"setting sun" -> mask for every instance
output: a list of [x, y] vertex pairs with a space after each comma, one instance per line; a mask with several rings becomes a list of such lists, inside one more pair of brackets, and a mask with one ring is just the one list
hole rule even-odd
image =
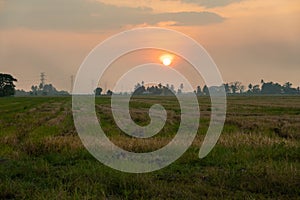
[[164, 54], [166, 55], [162, 55], [160, 58], [161, 62], [162, 60], [163, 65], [168, 66], [170, 66], [172, 62], [173, 58], [173, 56], [168, 54]]

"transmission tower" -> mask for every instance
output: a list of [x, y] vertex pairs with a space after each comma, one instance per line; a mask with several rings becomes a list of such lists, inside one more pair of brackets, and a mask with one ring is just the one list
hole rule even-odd
[[46, 79], [45, 78], [46, 76], [44, 72], [43, 71], [40, 75], [40, 80], [43, 87], [45, 85], [45, 81]]

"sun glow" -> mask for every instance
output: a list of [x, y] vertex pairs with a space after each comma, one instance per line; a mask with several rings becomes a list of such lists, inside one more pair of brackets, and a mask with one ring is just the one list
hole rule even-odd
[[163, 64], [163, 65], [168, 66], [170, 66], [171, 65], [173, 60], [173, 56], [168, 54], [164, 54], [166, 55], [162, 55], [160, 58], [160, 59]]

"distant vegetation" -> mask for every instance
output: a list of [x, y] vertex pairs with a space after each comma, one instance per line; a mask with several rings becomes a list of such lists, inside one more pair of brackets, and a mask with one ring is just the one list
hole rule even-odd
[[[222, 88], [225, 88], [226, 93], [229, 95], [300, 95], [300, 87], [293, 87], [292, 83], [288, 82], [282, 85], [278, 83], [270, 82], [266, 82], [262, 79], [260, 84], [249, 84], [246, 88], [241, 82], [237, 81], [229, 83], [224, 83], [222, 87], [218, 86], [213, 86], [209, 88], [205, 84], [203, 87], [197, 86], [194, 92], [197, 96], [204, 96], [209, 95], [209, 91], [213, 90], [218, 91]], [[31, 91], [15, 90], [15, 86], [14, 84], [17, 80], [12, 75], [8, 74], [0, 74], [0, 97], [7, 96], [65, 96], [70, 94], [66, 91], [60, 91], [55, 88], [52, 84], [44, 84], [42, 81], [38, 86], [34, 85], [31, 87]], [[163, 85], [160, 83], [156, 85], [149, 86], [145, 86], [143, 80], [141, 83], [137, 83], [134, 87], [133, 95], [151, 95], [168, 96], [172, 96], [175, 94], [180, 94], [184, 93], [184, 85], [180, 84], [177, 90], [174, 85], [168, 85], [170, 84]], [[96, 96], [107, 95], [109, 96], [113, 94], [112, 90], [103, 91], [102, 87], [97, 87], [94, 92]], [[126, 92], [121, 94], [127, 94]]]
[[0, 97], [9, 96], [57, 96], [65, 96], [70, 94], [66, 91], [58, 91], [52, 84], [48, 84], [40, 83], [38, 87], [34, 85], [31, 87], [31, 91], [17, 90], [15, 88], [14, 82], [17, 82], [17, 78], [16, 80], [12, 75], [8, 74], [1, 74], [0, 72]]
[[[261, 80], [261, 84], [249, 84], [246, 88], [242, 83], [238, 81], [233, 82], [229, 83], [224, 83], [222, 87], [218, 86], [213, 86], [209, 88], [205, 85], [202, 87], [198, 85], [194, 93], [198, 96], [204, 96], [209, 95], [209, 90], [218, 91], [223, 87], [228, 95], [300, 95], [300, 88], [298, 87], [296, 88], [292, 87], [292, 83], [288, 82], [282, 85], [278, 83], [270, 82], [264, 82], [264, 80]], [[170, 84], [163, 85], [160, 83], [156, 85], [149, 86], [145, 86], [143, 81], [142, 83], [137, 83], [134, 87], [133, 95], [153, 95], [172, 96], [175, 94], [180, 94], [184, 93], [184, 85], [181, 83], [177, 90], [174, 85], [168, 85]], [[98, 96], [102, 95], [103, 88], [99, 87], [95, 90], [95, 94]], [[109, 90], [110, 95], [112, 91]]]

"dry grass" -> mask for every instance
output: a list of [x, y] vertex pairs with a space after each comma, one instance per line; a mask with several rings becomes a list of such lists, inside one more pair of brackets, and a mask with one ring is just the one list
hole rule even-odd
[[[211, 153], [205, 159], [199, 160], [198, 154], [207, 130], [210, 118], [210, 103], [208, 98], [199, 98], [201, 109], [200, 128], [191, 148], [177, 161], [163, 170], [147, 174], [132, 175], [115, 171], [101, 164], [91, 156], [84, 147], [76, 132], [72, 119], [71, 102], [69, 98], [42, 98], [1, 100], [6, 104], [0, 103], [0, 158], [7, 160], [0, 164], [0, 199], [30, 199], [34, 198], [43, 199], [97, 199], [101, 198], [112, 199], [199, 199], [203, 198], [222, 199], [298, 199], [300, 194], [299, 187], [300, 176], [299, 172], [300, 136], [300, 97], [229, 97], [228, 102], [228, 113], [223, 132], [217, 144]], [[138, 152], [148, 152], [161, 148], [170, 142], [176, 133], [180, 120], [180, 110], [174, 98], [167, 98], [155, 97], [147, 99], [138, 97], [131, 102], [131, 116], [139, 124], [145, 124], [149, 123], [148, 108], [155, 103], [162, 103], [168, 111], [168, 117], [167, 124], [157, 136], [147, 139], [139, 139], [130, 137], [123, 133], [115, 124], [111, 114], [109, 98], [98, 98], [96, 108], [103, 130], [116, 145], [129, 151]]]

